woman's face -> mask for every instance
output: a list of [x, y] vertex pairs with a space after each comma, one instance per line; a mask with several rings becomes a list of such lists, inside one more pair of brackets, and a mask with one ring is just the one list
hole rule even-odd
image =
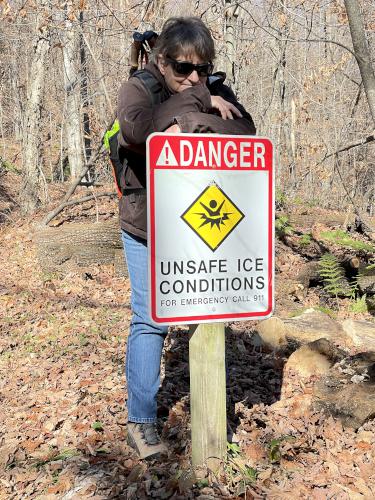
[[174, 62], [187, 62], [195, 64], [203, 64], [208, 62], [203, 60], [195, 54], [190, 55], [181, 55], [172, 60], [165, 59], [161, 56], [158, 62], [158, 67], [165, 79], [167, 85], [172, 92], [175, 93], [181, 92], [193, 86], [205, 84], [207, 80], [207, 76], [200, 76], [195, 68], [190, 74], [181, 74], [176, 71]]

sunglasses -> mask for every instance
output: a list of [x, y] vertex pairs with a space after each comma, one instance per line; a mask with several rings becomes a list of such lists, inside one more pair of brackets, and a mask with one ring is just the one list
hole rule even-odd
[[178, 61], [168, 57], [165, 57], [166, 61], [172, 66], [174, 72], [179, 75], [188, 76], [194, 71], [196, 71], [198, 75], [203, 77], [210, 76], [213, 71], [213, 64], [210, 62], [198, 64], [194, 64], [190, 62]]

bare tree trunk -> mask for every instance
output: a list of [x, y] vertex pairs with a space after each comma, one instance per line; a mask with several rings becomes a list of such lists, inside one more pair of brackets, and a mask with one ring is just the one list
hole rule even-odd
[[3, 108], [1, 100], [0, 102], [0, 135], [2, 140], [1, 142], [2, 144], [1, 145], [0, 164], [1, 166], [1, 157], [4, 157], [5, 159], [5, 150], [6, 152], [5, 145], [5, 136], [3, 122]]
[[349, 22], [350, 29], [354, 50], [361, 75], [368, 103], [372, 117], [374, 126], [375, 128], [375, 76], [371, 61], [371, 56], [365, 32], [360, 6], [358, 0], [344, 0]]
[[[25, 212], [31, 212], [39, 205], [40, 171], [40, 164], [39, 166], [41, 139], [40, 132], [41, 110], [45, 76], [46, 61], [50, 46], [50, 33], [47, 19], [43, 22], [42, 16], [37, 16], [37, 35], [34, 46], [33, 57], [31, 63], [29, 75], [29, 86], [27, 90], [27, 100], [25, 108], [24, 130], [23, 153], [24, 181], [21, 189], [22, 193], [21, 200], [22, 207]], [[50, 9], [49, 0], [41, 0], [42, 13], [44, 14], [44, 9]]]
[[[118, 44], [122, 55], [128, 52], [130, 43], [129, 40], [129, 36], [125, 29], [123, 29], [118, 37]], [[122, 21], [126, 15], [127, 14], [125, 14], [129, 7], [129, 0], [117, 0], [120, 17]]]
[[72, 15], [72, 1], [70, 0], [66, 3], [65, 40], [63, 48], [64, 70], [66, 93], [66, 111], [67, 109], [66, 130], [67, 148], [70, 171], [72, 177], [77, 177], [83, 168], [82, 146], [83, 142], [82, 139], [80, 113], [80, 102], [79, 69], [77, 66], [77, 59], [79, 62], [79, 44], [78, 29], [75, 28], [71, 19]]
[[[109, 114], [107, 110], [106, 119], [105, 121], [108, 125], [114, 119], [115, 113], [111, 99], [105, 82], [104, 73], [101, 61], [99, 61], [94, 52], [90, 44], [88, 39], [85, 35], [83, 31], [81, 32], [83, 40], [85, 43], [92, 59], [97, 75], [97, 77], [100, 81], [101, 86], [103, 94], [105, 98], [105, 104], [106, 108], [109, 112]], [[108, 113], [110, 117], [108, 120]]]
[[225, 47], [225, 60], [224, 70], [227, 76], [227, 82], [232, 88], [235, 84], [235, 66], [234, 68], [236, 57], [236, 30], [237, 20], [239, 13], [239, 8], [238, 3], [232, 0], [225, 0], [225, 31], [224, 35]]
[[83, 123], [84, 145], [84, 149], [86, 162], [90, 159], [92, 151], [91, 145], [91, 141], [90, 120], [88, 112], [89, 103], [88, 90], [88, 83], [86, 55], [86, 50], [84, 40], [82, 35], [83, 33], [83, 26], [84, 22], [83, 11], [80, 11], [80, 22], [79, 45], [80, 56], [81, 72], [81, 82], [80, 87], [81, 97], [83, 109]]
[[24, 102], [26, 102], [25, 96], [23, 95], [25, 91], [21, 86], [19, 81], [19, 77], [18, 70], [19, 61], [14, 57], [12, 61], [9, 73], [9, 81], [11, 82], [12, 92], [12, 99], [14, 103], [14, 111], [13, 128], [16, 141], [21, 141], [23, 136], [22, 131], [23, 125], [24, 109]]
[[148, 11], [150, 8], [153, 2], [153, 0], [147, 0], [143, 2], [143, 6], [139, 18], [140, 16], [140, 22], [142, 23], [146, 21], [146, 18]]

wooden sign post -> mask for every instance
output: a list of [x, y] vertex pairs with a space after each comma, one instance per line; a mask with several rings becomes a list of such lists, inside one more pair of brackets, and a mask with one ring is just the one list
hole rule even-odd
[[225, 361], [225, 340], [223, 323], [210, 323], [206, 324], [194, 325], [190, 328], [189, 355], [191, 423], [192, 445], [192, 463], [194, 467], [206, 464], [212, 470], [216, 472], [226, 455], [227, 432], [226, 423], [226, 384]]

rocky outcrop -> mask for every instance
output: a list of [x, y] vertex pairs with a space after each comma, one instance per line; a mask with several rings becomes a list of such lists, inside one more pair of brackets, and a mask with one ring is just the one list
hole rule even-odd
[[[290, 385], [296, 377], [302, 381], [313, 382], [312, 394], [308, 394], [304, 400], [303, 407], [307, 405], [316, 410], [322, 411], [339, 419], [343, 425], [357, 429], [369, 420], [375, 418], [375, 324], [370, 322], [349, 320], [338, 322], [320, 311], [308, 310], [301, 315], [291, 319], [271, 318], [258, 324], [255, 340], [272, 349], [286, 352], [294, 350], [287, 360], [283, 370], [283, 379], [281, 391], [282, 398], [291, 397]], [[365, 351], [352, 356], [348, 355], [348, 348], [355, 349], [359, 347]], [[293, 400], [301, 396], [292, 394]], [[300, 406], [296, 399], [296, 407]]]

